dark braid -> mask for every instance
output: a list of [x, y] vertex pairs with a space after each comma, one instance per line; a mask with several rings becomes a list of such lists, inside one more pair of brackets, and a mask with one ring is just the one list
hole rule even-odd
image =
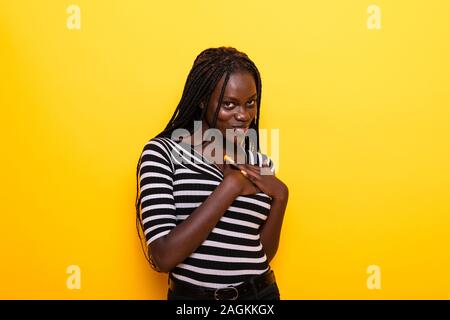
[[[194, 62], [185, 84], [181, 98], [171, 118], [163, 131], [159, 133], [156, 137], [171, 137], [172, 132], [176, 129], [183, 128], [187, 130], [192, 134], [194, 130], [194, 121], [199, 121], [204, 119], [210, 100], [212, 94], [217, 85], [225, 74], [225, 77], [218, 103], [216, 108], [212, 127], [216, 126], [218, 115], [226, 87], [231, 74], [240, 71], [248, 71], [253, 75], [257, 90], [257, 97], [256, 102], [257, 108], [256, 117], [249, 127], [256, 131], [257, 140], [256, 151], [260, 151], [259, 146], [259, 122], [261, 99], [261, 91], [262, 87], [260, 74], [256, 66], [246, 54], [231, 47], [208, 48], [197, 56]], [[137, 165], [136, 174], [137, 185], [136, 196], [136, 225], [141, 242], [146, 258], [154, 269], [159, 271], [153, 261], [150, 252], [144, 249], [144, 244], [146, 245], [143, 222], [140, 214], [139, 179], [140, 168], [142, 159], [140, 158]], [[248, 144], [246, 139], [245, 148], [249, 148]], [[200, 103], [204, 103], [204, 107], [200, 108]]]

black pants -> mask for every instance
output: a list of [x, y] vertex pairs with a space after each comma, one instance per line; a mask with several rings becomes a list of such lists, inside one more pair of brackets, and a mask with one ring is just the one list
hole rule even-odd
[[[280, 300], [280, 295], [278, 287], [276, 282], [262, 289], [258, 292], [253, 292], [244, 296], [239, 296], [236, 300]], [[167, 300], [196, 300], [188, 296], [184, 296], [172, 291], [169, 288], [167, 295]]]

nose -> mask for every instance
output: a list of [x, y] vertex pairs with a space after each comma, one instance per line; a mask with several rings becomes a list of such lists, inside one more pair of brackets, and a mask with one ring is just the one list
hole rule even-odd
[[244, 122], [248, 122], [250, 119], [250, 115], [248, 111], [245, 108], [239, 107], [235, 115], [235, 118], [239, 121]]

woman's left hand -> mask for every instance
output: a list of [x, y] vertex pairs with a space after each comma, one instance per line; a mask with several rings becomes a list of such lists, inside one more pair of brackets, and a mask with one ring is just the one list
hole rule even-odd
[[[252, 182], [263, 192], [271, 197], [275, 199], [282, 200], [287, 200], [288, 194], [288, 187], [271, 172], [267, 163], [264, 163], [262, 167], [247, 164], [239, 165], [239, 168], [244, 171], [247, 178]], [[265, 174], [260, 174], [263, 169]]]

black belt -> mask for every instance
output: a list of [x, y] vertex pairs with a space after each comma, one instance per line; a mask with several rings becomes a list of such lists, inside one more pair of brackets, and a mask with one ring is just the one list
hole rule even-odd
[[215, 289], [192, 285], [180, 281], [169, 276], [169, 287], [172, 292], [180, 295], [202, 300], [235, 300], [239, 297], [258, 292], [263, 289], [272, 284], [275, 283], [275, 277], [273, 271], [271, 270], [263, 274], [252, 278], [245, 282], [236, 286], [230, 286], [223, 288]]

